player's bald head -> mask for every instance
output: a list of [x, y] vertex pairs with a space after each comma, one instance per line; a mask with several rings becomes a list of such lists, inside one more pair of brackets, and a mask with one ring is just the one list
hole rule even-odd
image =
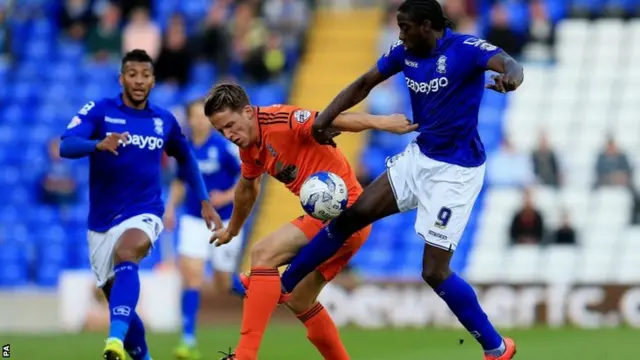
[[205, 116], [210, 117], [219, 112], [230, 110], [236, 112], [240, 111], [250, 104], [248, 96], [244, 89], [239, 84], [233, 83], [221, 83], [214, 86], [209, 92], [204, 101]]
[[451, 21], [445, 17], [444, 12], [440, 4], [437, 0], [406, 0], [400, 4], [398, 11], [407, 15], [411, 21], [417, 24], [421, 24], [426, 21], [431, 22], [431, 27], [435, 30], [443, 30], [444, 28], [451, 27], [452, 25]]

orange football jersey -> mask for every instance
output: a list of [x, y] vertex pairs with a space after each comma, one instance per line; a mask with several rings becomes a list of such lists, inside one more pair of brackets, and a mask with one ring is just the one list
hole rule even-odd
[[265, 172], [282, 182], [293, 193], [298, 197], [301, 186], [308, 177], [316, 172], [325, 171], [334, 173], [344, 180], [348, 189], [348, 205], [352, 204], [362, 192], [362, 188], [356, 178], [355, 174], [347, 160], [339, 149], [329, 146], [319, 144], [312, 138], [311, 129], [318, 112], [312, 111], [289, 105], [275, 105], [266, 107], [256, 107], [257, 116], [255, 120], [259, 131], [259, 142], [245, 149], [239, 150], [242, 162], [242, 174], [245, 178], [253, 179]]

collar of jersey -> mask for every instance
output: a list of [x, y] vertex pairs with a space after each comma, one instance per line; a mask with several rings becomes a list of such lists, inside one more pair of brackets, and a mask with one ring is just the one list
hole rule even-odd
[[449, 28], [445, 28], [443, 35], [441, 38], [436, 40], [436, 46], [435, 51], [439, 51], [440, 49], [447, 41], [451, 36], [452, 34], [452, 30]]
[[146, 107], [143, 109], [136, 109], [128, 107], [124, 102], [122, 98], [124, 94], [120, 93], [116, 96], [115, 101], [117, 106], [121, 109], [129, 111], [140, 114], [140, 112], [146, 112], [153, 115], [157, 113], [155, 110], [155, 106], [148, 101], [147, 102]]

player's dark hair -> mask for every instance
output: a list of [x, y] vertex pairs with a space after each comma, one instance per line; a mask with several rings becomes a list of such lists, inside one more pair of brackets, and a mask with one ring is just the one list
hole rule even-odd
[[244, 89], [239, 84], [233, 83], [221, 83], [214, 86], [209, 92], [204, 101], [204, 105], [205, 115], [210, 118], [213, 114], [227, 110], [235, 111], [239, 111], [241, 110], [250, 103], [248, 96]]
[[135, 49], [128, 52], [123, 56], [121, 64], [121, 72], [124, 72], [124, 67], [127, 62], [149, 62], [153, 67], [153, 61], [151, 57], [145, 50], [139, 49]]
[[437, 0], [406, 0], [398, 7], [398, 11], [407, 14], [413, 22], [420, 24], [428, 20], [431, 24], [432, 28], [436, 30], [442, 30], [446, 28], [453, 28], [453, 23], [444, 14], [444, 12], [440, 4]]

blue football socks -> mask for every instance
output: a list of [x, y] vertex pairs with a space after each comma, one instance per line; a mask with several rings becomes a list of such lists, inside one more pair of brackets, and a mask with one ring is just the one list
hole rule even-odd
[[110, 316], [111, 321], [110, 325], [109, 338], [118, 339], [123, 342], [129, 328], [136, 308], [140, 293], [140, 281], [138, 271], [138, 265], [132, 262], [123, 262], [114, 267], [115, 277], [109, 300]]
[[490, 322], [486, 314], [483, 312], [473, 288], [461, 278], [454, 273], [443, 282], [435, 291], [447, 304], [451, 310], [456, 316], [460, 322], [475, 339], [479, 342], [486, 353], [496, 356], [501, 355], [504, 351], [504, 346], [503, 339]]
[[287, 292], [291, 292], [301, 280], [316, 269], [316, 268], [336, 254], [351, 234], [342, 234], [335, 230], [335, 219], [321, 230], [316, 235], [308, 244], [303, 247], [291, 261], [289, 266], [283, 274], [281, 279], [283, 288]]
[[142, 321], [138, 314], [135, 311], [132, 316], [128, 331], [124, 340], [124, 347], [133, 360], [151, 360], [150, 353], [149, 353], [145, 337], [145, 329]]
[[197, 289], [184, 289], [182, 295], [182, 302], [181, 304], [182, 308], [183, 330], [182, 340], [184, 344], [191, 347], [196, 345], [196, 333], [197, 313], [199, 308], [200, 300], [200, 291]]

